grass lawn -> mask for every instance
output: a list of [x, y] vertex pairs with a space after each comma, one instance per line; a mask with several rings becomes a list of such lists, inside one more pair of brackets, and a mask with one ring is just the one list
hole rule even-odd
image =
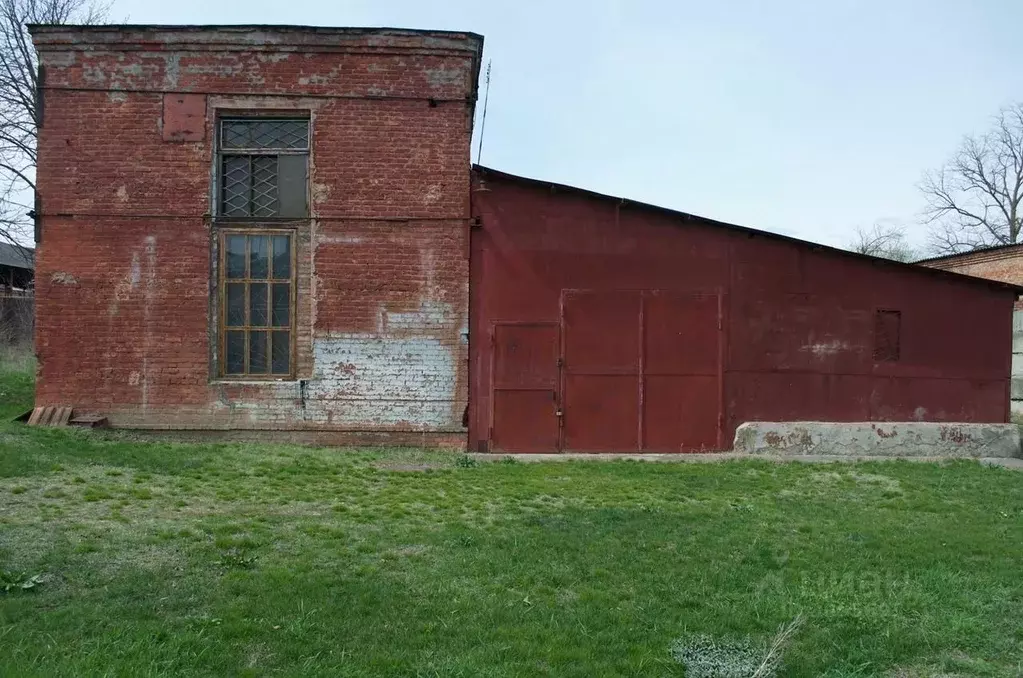
[[[668, 653], [675, 640], [704, 633], [718, 640], [769, 641], [781, 624], [803, 619], [784, 651], [784, 676], [1023, 676], [1023, 473], [962, 462], [944, 465], [899, 462], [835, 465], [734, 462], [714, 464], [591, 463], [468, 463], [459, 455], [395, 450], [338, 451], [271, 445], [153, 443], [115, 435], [3, 424], [0, 437], [0, 676], [366, 676], [681, 676], [684, 668]], [[5, 422], [31, 404], [31, 375], [11, 368], [0, 372], [0, 416]], [[43, 580], [30, 591], [16, 586], [36, 574]]]

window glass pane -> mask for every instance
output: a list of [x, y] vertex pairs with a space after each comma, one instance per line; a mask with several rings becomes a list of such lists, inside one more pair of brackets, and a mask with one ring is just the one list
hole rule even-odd
[[230, 327], [237, 327], [245, 325], [245, 283], [228, 283], [226, 286], [226, 324]]
[[279, 213], [278, 204], [278, 156], [252, 156], [252, 194], [251, 215], [262, 217], [275, 216]]
[[250, 268], [249, 277], [253, 279], [265, 279], [269, 277], [269, 236], [249, 236], [250, 252]]
[[250, 310], [249, 323], [252, 326], [266, 326], [268, 322], [267, 285], [260, 283], [254, 283], [249, 286], [249, 306]]
[[278, 156], [278, 170], [279, 214], [284, 217], [303, 217], [308, 215], [307, 180], [307, 156], [290, 154]]
[[273, 236], [272, 240], [273, 248], [273, 277], [277, 279], [286, 279], [290, 278], [291, 259], [290, 242], [290, 236], [283, 235], [281, 236]]
[[224, 156], [222, 174], [222, 192], [221, 213], [226, 216], [248, 216], [250, 207], [250, 156]]
[[272, 334], [272, 372], [275, 374], [290, 374], [290, 354], [291, 350], [290, 339], [290, 332], [284, 331], [274, 331]]
[[226, 273], [228, 278], [244, 278], [246, 269], [245, 265], [246, 251], [245, 253], [246, 240], [244, 236], [236, 235], [229, 235], [225, 237], [226, 253]]
[[290, 322], [290, 284], [277, 283], [272, 285], [272, 325], [278, 327], [289, 326]]
[[264, 331], [251, 331], [249, 334], [249, 373], [254, 374], [266, 374], [268, 370], [267, 357], [268, 332]]
[[225, 373], [230, 375], [243, 374], [245, 370], [245, 331], [227, 331], [225, 339]]

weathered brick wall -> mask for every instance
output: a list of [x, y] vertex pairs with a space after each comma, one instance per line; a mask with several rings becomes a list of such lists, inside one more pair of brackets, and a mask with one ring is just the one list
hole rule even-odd
[[[481, 38], [468, 34], [344, 30], [154, 29], [76, 29], [39, 27], [33, 31], [45, 70], [44, 119], [40, 135], [38, 180], [43, 216], [37, 267], [38, 405], [64, 404], [107, 415], [115, 425], [156, 428], [275, 429], [372, 433], [374, 440], [419, 441], [424, 431], [460, 440], [466, 396], [469, 146]], [[297, 380], [226, 382], [211, 372], [216, 335], [211, 320], [211, 290], [216, 290], [215, 223], [210, 217], [214, 127], [218, 113], [298, 111], [311, 116], [310, 219], [295, 226], [297, 263], [296, 349]], [[199, 112], [194, 120], [174, 111]]]

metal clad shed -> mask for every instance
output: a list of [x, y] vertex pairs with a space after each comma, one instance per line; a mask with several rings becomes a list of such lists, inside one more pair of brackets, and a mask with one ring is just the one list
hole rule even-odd
[[590, 451], [692, 451], [729, 448], [736, 427], [744, 421], [915, 421], [1005, 422], [1009, 412], [1009, 373], [1012, 307], [1020, 287], [877, 259], [631, 201], [476, 167], [473, 175], [470, 302], [471, 322], [469, 440], [470, 449], [517, 452]]
[[32, 280], [34, 267], [34, 253], [33, 249], [10, 243], [0, 242], [0, 288], [26, 288], [30, 286]]

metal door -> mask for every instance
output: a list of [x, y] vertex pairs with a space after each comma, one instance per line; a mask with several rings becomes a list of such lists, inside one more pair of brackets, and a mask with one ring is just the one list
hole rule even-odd
[[490, 441], [492, 451], [531, 452], [558, 452], [559, 428], [558, 378], [559, 374], [559, 326], [555, 323], [495, 323], [492, 327], [492, 369], [493, 381]]
[[570, 451], [643, 451], [674, 452], [722, 448], [722, 307], [720, 294], [680, 293], [655, 290], [615, 291], [566, 290], [562, 295], [563, 409], [561, 448]]
[[641, 449], [653, 452], [673, 452], [718, 449], [723, 448], [722, 387], [722, 306], [718, 294], [684, 294], [652, 291], [644, 295], [641, 315], [643, 344], [642, 364], [641, 427]]
[[640, 449], [639, 428], [640, 354], [640, 317], [641, 295], [640, 291], [588, 291], [566, 290], [562, 297], [562, 317], [564, 340], [564, 414], [562, 448], [569, 451], [635, 451]]

